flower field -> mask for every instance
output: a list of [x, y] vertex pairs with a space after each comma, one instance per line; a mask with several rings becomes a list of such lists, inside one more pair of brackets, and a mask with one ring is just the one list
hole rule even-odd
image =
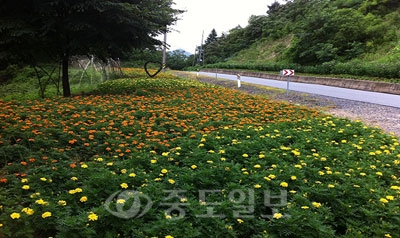
[[127, 78], [102, 83], [92, 95], [36, 100], [0, 101], [0, 237], [260, 237], [400, 237], [400, 146], [398, 138], [357, 122], [334, 117], [306, 108], [278, 102], [165, 74], [148, 80], [140, 70], [126, 69]]

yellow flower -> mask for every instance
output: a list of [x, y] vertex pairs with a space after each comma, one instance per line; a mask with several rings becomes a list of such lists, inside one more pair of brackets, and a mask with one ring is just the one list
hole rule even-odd
[[27, 190], [31, 189], [30, 188], [30, 186], [28, 185], [24, 185], [23, 184], [22, 189]]
[[122, 169], [121, 172], [123, 174], [124, 174], [128, 171], [126, 169]]
[[76, 177], [71, 177], [71, 180], [76, 181], [79, 179]]
[[376, 172], [376, 175], [380, 176], [384, 175], [380, 172]]
[[264, 154], [260, 154], [259, 157], [260, 159], [265, 158], [265, 155]]
[[253, 186], [255, 187], [253, 188], [257, 188], [256, 189], [263, 187], [259, 184], [257, 184]]
[[9, 216], [13, 219], [19, 219], [20, 218], [20, 214], [18, 213], [14, 213], [16, 212], [13, 213]]
[[167, 181], [171, 184], [174, 184], [176, 182], [172, 179], [170, 179]]
[[38, 199], [40, 200], [37, 200], [34, 202], [40, 205], [48, 205], [48, 202], [47, 202], [42, 199]]
[[237, 222], [240, 224], [244, 222], [242, 219], [237, 219]]
[[88, 168], [88, 165], [84, 164], [83, 165], [82, 163], [81, 168]]
[[82, 196], [80, 199], [80, 202], [86, 202], [88, 200], [86, 196]]
[[261, 168], [261, 165], [257, 164], [253, 166], [255, 167], [253, 168]]
[[88, 216], [89, 221], [94, 221], [98, 220], [98, 215], [94, 214], [96, 213], [91, 212]]
[[53, 215], [52, 214], [51, 212], [46, 212], [42, 214], [42, 218], [44, 219]]
[[292, 150], [291, 152], [296, 156], [300, 156], [301, 153], [300, 152], [296, 150]]
[[129, 177], [135, 177], [137, 175], [135, 173], [131, 173], [130, 172]]
[[309, 209], [309, 207], [307, 206], [303, 206], [300, 208], [307, 210], [305, 209]]
[[250, 156], [248, 154], [244, 154], [242, 155], [244, 158], [248, 158]]
[[291, 180], [296, 180], [298, 178], [295, 176], [291, 176]]
[[154, 159], [149, 161], [153, 164], [157, 163], [157, 160]]
[[196, 169], [198, 167], [196, 165], [192, 165], [191, 167], [192, 169]]
[[321, 207], [321, 203], [316, 202], [312, 202], [312, 205], [316, 208], [320, 208]]
[[387, 200], [392, 200], [390, 201], [394, 200], [394, 196], [389, 195], [387, 196], [386, 197]]
[[27, 215], [31, 215], [34, 214], [34, 210], [30, 208], [26, 207], [27, 208], [24, 208], [20, 211], [26, 213]]
[[117, 202], [119, 204], [123, 204], [127, 201], [123, 199], [122, 199], [118, 199]]
[[44, 177], [40, 178], [41, 181], [46, 181], [48, 180]]
[[167, 169], [163, 169], [162, 168], [161, 173], [165, 174], [169, 171]]
[[329, 183], [328, 188], [334, 188], [336, 186], [334, 185], [330, 184]]
[[392, 236], [388, 233], [383, 236], [386, 238], [392, 238]]
[[383, 203], [388, 203], [388, 200], [385, 198], [381, 198], [379, 201]]
[[286, 182], [282, 182], [281, 181], [280, 186], [284, 187], [288, 187], [288, 183]]
[[127, 183], [123, 183], [119, 186], [121, 186], [121, 188], [127, 189], [128, 188], [128, 184]]
[[20, 182], [24, 183], [28, 182], [28, 179], [25, 178], [20, 180], [22, 181]]
[[67, 204], [68, 203], [64, 200], [59, 200], [58, 203], [58, 205], [62, 206], [66, 206]]
[[165, 238], [174, 238], [174, 237], [170, 235], [166, 235], [168, 236], [165, 236]]
[[278, 219], [282, 218], [284, 216], [280, 213], [274, 213], [273, 218]]

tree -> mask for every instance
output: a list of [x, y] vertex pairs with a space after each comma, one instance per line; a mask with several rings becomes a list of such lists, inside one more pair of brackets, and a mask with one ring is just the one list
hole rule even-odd
[[205, 42], [205, 46], [209, 45], [211, 43], [215, 42], [217, 39], [217, 33], [215, 29], [212, 29], [211, 33], [210, 33]]
[[130, 51], [134, 48], [154, 47], [154, 45], [159, 45], [163, 43], [156, 39], [157, 35], [164, 33], [166, 27], [173, 24], [182, 10], [172, 9], [173, 1], [169, 0], [146, 1], [130, 0], [47, 0], [40, 1], [23, 0], [16, 2], [12, 0], [0, 0], [1, 7], [0, 14], [0, 53], [1, 63], [19, 61], [33, 65], [54, 60], [60, 61], [62, 66], [62, 78], [63, 96], [71, 96], [69, 81], [68, 68], [70, 56], [77, 54], [94, 54], [101, 58], [110, 57], [117, 57], [125, 51]]
[[167, 52], [167, 57], [168, 67], [169, 67], [174, 70], [181, 70], [186, 67], [191, 65], [191, 62], [188, 62], [188, 56], [185, 51], [181, 50], [175, 50], [171, 52]]

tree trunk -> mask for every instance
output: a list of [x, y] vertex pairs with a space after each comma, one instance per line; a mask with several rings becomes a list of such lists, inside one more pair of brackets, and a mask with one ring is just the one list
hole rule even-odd
[[69, 67], [69, 54], [67, 53], [65, 53], [62, 59], [62, 80], [63, 96], [66, 97], [70, 97], [71, 95], [69, 79], [69, 73], [68, 75]]

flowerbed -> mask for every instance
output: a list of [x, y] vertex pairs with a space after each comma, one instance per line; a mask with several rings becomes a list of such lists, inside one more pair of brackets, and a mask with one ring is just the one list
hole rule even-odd
[[95, 95], [65, 99], [0, 102], [0, 167], [0, 237], [272, 237], [288, 236], [293, 237], [396, 237], [400, 232], [399, 204], [400, 188], [400, 147], [397, 139], [360, 123], [328, 116], [306, 108], [276, 102], [234, 91], [169, 76], [154, 79], [130, 78], [107, 82], [99, 87]]

